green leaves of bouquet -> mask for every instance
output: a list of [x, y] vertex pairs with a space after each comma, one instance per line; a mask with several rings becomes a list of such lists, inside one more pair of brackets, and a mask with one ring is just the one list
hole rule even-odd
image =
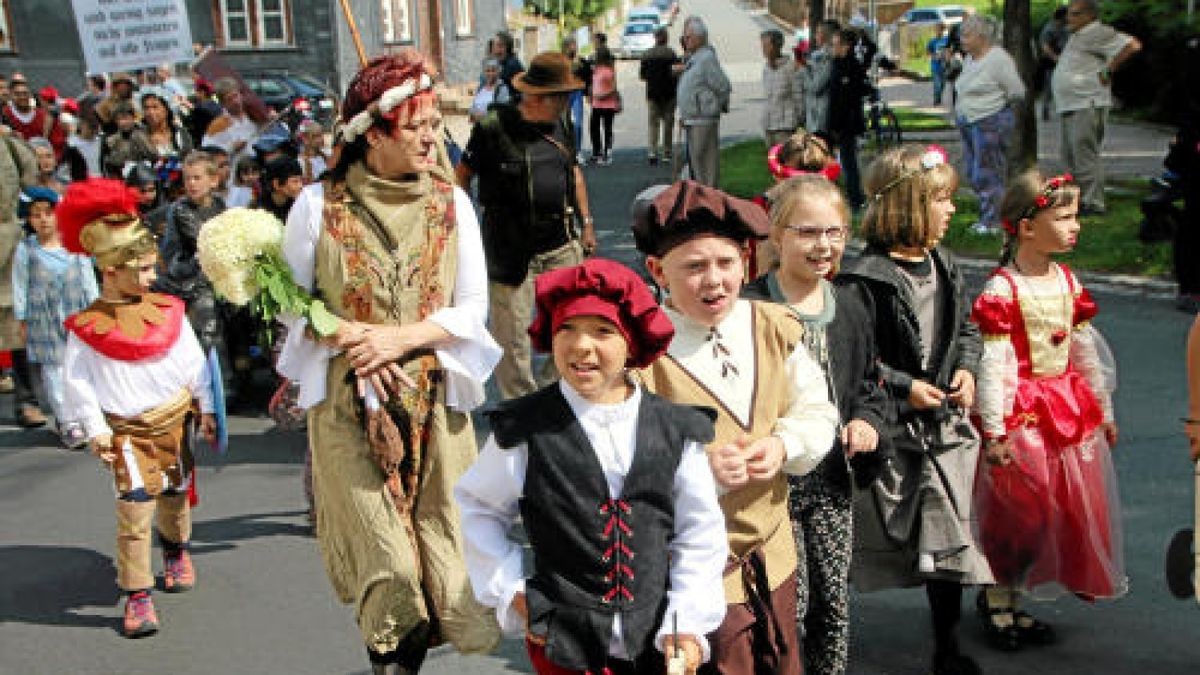
[[272, 321], [281, 314], [293, 314], [305, 317], [314, 332], [322, 336], [333, 335], [340, 322], [321, 301], [296, 284], [282, 253], [283, 224], [267, 211], [233, 207], [204, 223], [197, 240], [197, 253], [201, 267], [217, 294], [238, 307], [254, 303], [257, 313], [266, 321]]

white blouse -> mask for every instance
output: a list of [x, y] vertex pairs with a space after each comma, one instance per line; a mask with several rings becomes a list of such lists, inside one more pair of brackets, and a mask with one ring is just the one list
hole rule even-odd
[[[454, 187], [454, 196], [458, 230], [457, 245], [458, 262], [451, 306], [435, 311], [428, 319], [447, 331], [453, 337], [436, 347], [435, 353], [447, 376], [446, 404], [457, 410], [468, 411], [483, 403], [485, 396], [483, 385], [503, 353], [485, 326], [488, 306], [486, 266], [478, 222], [469, 197], [460, 188]], [[289, 328], [277, 365], [278, 372], [299, 385], [298, 406], [308, 409], [325, 399], [328, 361], [337, 352], [306, 337], [305, 332], [306, 320], [298, 317], [279, 317]], [[321, 231], [324, 200], [323, 185], [317, 183], [304, 188], [290, 211], [284, 237], [283, 252], [297, 284], [310, 291], [314, 289], [316, 245]]]
[[[752, 317], [753, 307], [750, 301], [738, 300], [733, 310], [715, 329], [726, 352], [715, 353], [710, 328], [692, 320], [669, 306], [664, 307], [675, 328], [675, 335], [667, 352], [711, 393], [719, 399], [738, 422], [745, 426], [750, 424], [758, 379]], [[797, 345], [784, 363], [791, 388], [788, 412], [775, 422], [773, 434], [781, 439], [786, 449], [785, 471], [794, 475], [806, 474], [816, 467], [832, 447], [839, 417], [837, 410], [830, 401], [825, 378], [820, 368], [801, 343]], [[730, 371], [726, 364], [732, 365], [736, 373]]]
[[137, 416], [170, 400], [183, 388], [188, 388], [204, 413], [214, 412], [210, 379], [206, 359], [189, 322], [184, 317], [179, 337], [169, 350], [159, 357], [133, 362], [115, 360], [101, 354], [72, 333], [68, 333], [63, 365], [64, 419], [81, 421], [88, 439], [112, 433], [104, 417], [105, 412], [125, 417]]
[[[526, 588], [521, 546], [507, 537], [510, 529], [517, 520], [528, 461], [528, 447], [523, 443], [511, 448], [501, 448], [492, 434], [475, 462], [460, 479], [454, 491], [461, 512], [467, 567], [477, 601], [494, 609], [502, 629], [510, 635], [524, 635], [526, 623], [511, 607], [513, 597]], [[719, 627], [726, 609], [722, 588], [724, 567], [728, 551], [724, 523], [714, 481], [703, 446], [689, 440], [673, 478], [674, 534], [671, 544], [667, 610], [654, 642], [661, 651], [664, 638], [672, 632], [671, 617], [678, 616], [679, 633], [698, 637], [705, 661], [710, 650], [704, 636]], [[604, 472], [610, 495], [619, 495], [633, 460], [638, 414], [642, 396], [640, 387], [624, 402], [608, 405], [590, 403], [560, 379], [558, 385], [580, 423]], [[621, 633], [621, 615], [614, 615], [613, 636], [608, 652], [616, 658], [629, 658]]]

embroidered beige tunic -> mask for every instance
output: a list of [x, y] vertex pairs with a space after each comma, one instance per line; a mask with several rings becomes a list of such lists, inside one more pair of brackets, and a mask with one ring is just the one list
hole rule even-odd
[[[436, 620], [441, 637], [463, 652], [490, 650], [500, 638], [493, 613], [475, 601], [466, 573], [458, 509], [452, 497], [452, 486], [476, 457], [474, 432], [469, 416], [446, 406], [446, 368], [431, 354], [407, 362], [403, 368], [416, 379], [423, 364], [434, 364], [428, 375], [434, 383], [430, 399], [404, 399], [414, 418], [427, 414], [428, 424], [420, 448], [411, 518], [400, 514], [385, 486], [385, 478], [368, 445], [352, 372], [344, 355], [329, 356], [322, 400], [309, 410], [318, 539], [329, 578], [340, 600], [356, 605], [357, 619], [366, 645], [377, 652], [392, 652], [404, 636], [423, 622]], [[326, 194], [314, 262], [314, 289], [337, 316], [375, 324], [410, 324], [452, 304], [458, 268], [458, 220], [449, 210], [462, 203], [448, 184], [434, 182], [426, 175], [414, 184], [392, 183], [367, 175], [360, 165], [347, 174], [347, 193], [331, 190]], [[304, 225], [289, 217], [289, 227]], [[373, 218], [361, 209], [368, 204]], [[455, 328], [446, 327], [458, 339]]]

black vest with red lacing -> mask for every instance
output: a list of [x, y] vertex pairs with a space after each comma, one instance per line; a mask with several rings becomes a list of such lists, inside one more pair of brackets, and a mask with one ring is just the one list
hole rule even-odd
[[677, 405], [644, 391], [638, 411], [634, 457], [618, 498], [610, 497], [604, 474], [587, 437], [557, 385], [552, 385], [526, 397], [504, 402], [488, 415], [498, 444], [505, 448], [527, 443], [528, 461], [520, 510], [533, 553], [535, 572], [525, 582], [531, 631], [546, 638], [546, 658], [562, 667], [599, 673], [608, 659], [614, 614], [620, 612], [623, 637], [630, 660], [636, 661], [649, 650], [666, 607], [670, 545], [674, 530], [673, 485], [686, 440], [707, 443], [713, 439], [713, 411]]

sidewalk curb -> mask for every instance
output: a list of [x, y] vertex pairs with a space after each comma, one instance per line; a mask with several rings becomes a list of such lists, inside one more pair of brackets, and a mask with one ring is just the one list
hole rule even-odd
[[[1074, 271], [1083, 284], [1091, 288], [1124, 295], [1161, 299], [1174, 299], [1178, 292], [1176, 282], [1131, 275], [1083, 271]], [[955, 260], [962, 267], [976, 273], [984, 275], [990, 274], [997, 266], [997, 261], [988, 259], [964, 256], [954, 252]], [[847, 252], [858, 256], [865, 248], [865, 243], [858, 239], [852, 239], [847, 246]]]

